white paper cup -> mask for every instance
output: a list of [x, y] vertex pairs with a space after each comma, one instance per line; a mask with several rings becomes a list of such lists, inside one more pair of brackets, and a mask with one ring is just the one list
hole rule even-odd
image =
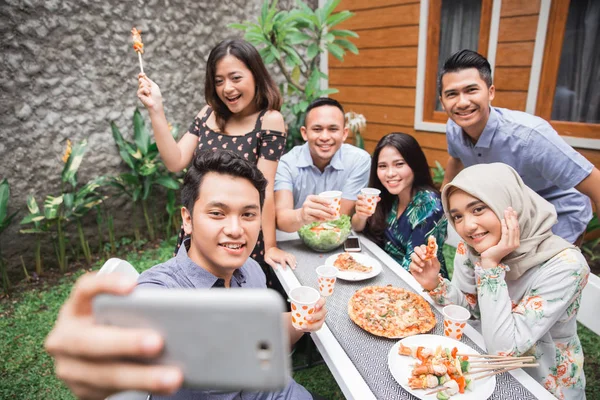
[[460, 340], [462, 337], [462, 333], [467, 321], [471, 315], [469, 311], [465, 308], [461, 306], [455, 305], [448, 305], [443, 308], [444, 322], [444, 332], [445, 336], [455, 339]]
[[335, 214], [333, 218], [334, 220], [339, 218], [340, 216], [341, 200], [342, 192], [340, 191], [327, 191], [319, 193], [319, 196], [327, 199], [331, 200], [331, 207], [335, 210]]
[[315, 310], [315, 306], [320, 297], [319, 292], [314, 288], [306, 286], [301, 286], [290, 290], [289, 297], [291, 301], [291, 317], [293, 326], [297, 329], [304, 329], [307, 325], [306, 317], [313, 314]]
[[369, 210], [372, 214], [374, 212], [377, 204], [377, 196], [378, 198], [381, 192], [379, 189], [371, 188], [363, 188], [362, 190], [361, 188], [361, 193], [364, 197], [365, 195], [365, 199], [369, 205]]
[[321, 296], [326, 297], [332, 295], [338, 272], [338, 269], [333, 266], [323, 265], [316, 268], [316, 271], [318, 278], [319, 289]]

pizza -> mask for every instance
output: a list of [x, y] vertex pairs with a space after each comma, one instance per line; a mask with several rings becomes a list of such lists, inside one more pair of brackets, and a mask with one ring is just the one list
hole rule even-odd
[[431, 236], [428, 237], [428, 241], [424, 260], [427, 261], [437, 257], [438, 246], [435, 237], [431, 235]]
[[348, 305], [348, 313], [353, 322], [365, 330], [375, 335], [391, 338], [400, 338], [430, 331], [436, 324], [436, 318], [426, 300], [417, 294], [407, 290], [390, 286], [368, 286], [357, 291], [350, 299]]
[[348, 252], [346, 252], [339, 255], [335, 261], [334, 266], [340, 271], [346, 271], [366, 273], [372, 272], [373, 267], [364, 265], [355, 260]]

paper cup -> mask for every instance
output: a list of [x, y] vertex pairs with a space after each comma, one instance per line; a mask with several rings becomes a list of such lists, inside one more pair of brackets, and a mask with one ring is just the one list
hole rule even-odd
[[290, 290], [289, 297], [291, 301], [291, 317], [293, 326], [297, 329], [304, 329], [307, 325], [306, 317], [313, 314], [315, 310], [315, 305], [320, 297], [319, 292], [314, 288], [306, 286], [301, 286]]
[[326, 297], [332, 295], [337, 274], [338, 274], [338, 269], [333, 266], [323, 265], [316, 268], [318, 278], [319, 289], [321, 296]]
[[333, 218], [334, 220], [339, 218], [340, 216], [341, 200], [342, 192], [340, 191], [326, 191], [320, 193], [319, 196], [327, 199], [331, 200], [331, 206], [334, 210], [335, 211], [335, 215]]
[[362, 190], [361, 188], [361, 193], [369, 204], [369, 211], [373, 213], [375, 210], [377, 203], [377, 198], [380, 194], [382, 192], [378, 189], [372, 188], [363, 188]]
[[465, 308], [461, 306], [455, 305], [448, 305], [443, 308], [444, 322], [444, 332], [445, 336], [455, 339], [460, 340], [462, 337], [463, 330], [465, 326], [467, 321], [470, 317], [470, 312]]

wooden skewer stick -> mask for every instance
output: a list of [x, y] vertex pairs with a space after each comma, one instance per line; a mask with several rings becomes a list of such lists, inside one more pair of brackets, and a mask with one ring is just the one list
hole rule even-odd
[[471, 372], [473, 370], [469, 370], [468, 374], [474, 374], [487, 371], [490, 371], [515, 367], [520, 368], [534, 367], [539, 365], [540, 364], [522, 363], [515, 363], [511, 364], [507, 364], [499, 366], [480, 367], [472, 368], [477, 371]]
[[429, 392], [425, 393], [426, 396], [430, 395], [435, 394], [444, 390], [448, 389], [448, 387], [445, 387], [443, 386], [439, 388]]
[[504, 364], [507, 364], [519, 362], [525, 363], [526, 362], [534, 362], [535, 360], [532, 356], [531, 358], [517, 359], [501, 360], [486, 362], [474, 362], [469, 364], [470, 367], [489, 366], [500, 366]]
[[[457, 356], [461, 356], [464, 357], [466, 356], [470, 358], [479, 358], [498, 359], [515, 359], [522, 358], [524, 357], [512, 356], [491, 355], [479, 354], [462, 354], [458, 353]], [[533, 356], [528, 356], [531, 357]]]
[[142, 56], [140, 52], [138, 52], [139, 63], [141, 72], [142, 74], [144, 73], [142, 60]]
[[493, 363], [509, 361], [528, 360], [535, 360], [535, 356], [527, 356], [523, 357], [517, 357], [501, 358], [481, 359], [475, 359], [470, 363], [480, 363], [484, 362], [489, 363]]
[[[477, 380], [485, 378], [491, 376], [499, 374], [510, 371], [512, 370], [522, 368], [520, 367], [510, 367], [512, 368], [507, 368], [500, 370], [492, 372], [490, 372], [484, 375], [483, 375], [473, 379], [476, 380]], [[539, 366], [539, 364], [529, 364], [526, 366], [531, 366], [531, 367], [535, 366]]]

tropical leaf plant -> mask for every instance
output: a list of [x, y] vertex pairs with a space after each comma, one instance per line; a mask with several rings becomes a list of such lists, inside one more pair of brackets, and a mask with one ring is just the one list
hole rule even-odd
[[[55, 233], [55, 250], [59, 267], [62, 273], [66, 270], [68, 263], [66, 251], [67, 245], [66, 226], [72, 222], [76, 222], [81, 249], [88, 264], [92, 262], [89, 242], [85, 239], [81, 220], [89, 211], [101, 203], [105, 198], [96, 190], [105, 184], [106, 177], [97, 177], [78, 189], [77, 173], [86, 151], [87, 141], [85, 140], [72, 146], [68, 141], [67, 150], [63, 159], [65, 163], [61, 176], [61, 194], [57, 196], [47, 195], [44, 201], [43, 212], [38, 206], [34, 196], [30, 195], [27, 200], [28, 209], [30, 213], [21, 221], [22, 225], [33, 224], [33, 228], [23, 229], [22, 233], [44, 234], [54, 229]], [[38, 253], [36, 253], [36, 272], [38, 272]], [[36, 251], [39, 252], [39, 243], [36, 243]], [[41, 274], [41, 259], [39, 270]]]
[[[0, 181], [0, 235], [10, 224], [18, 212], [17, 210], [12, 213], [9, 213], [8, 208], [8, 204], [10, 197], [10, 186], [6, 178]], [[3, 289], [5, 293], [9, 292], [11, 285], [7, 272], [7, 268], [2, 255], [1, 242], [0, 240], [0, 274], [1, 276]]]
[[433, 176], [432, 177], [433, 183], [439, 187], [442, 183], [444, 179], [445, 175], [445, 170], [441, 164], [436, 160], [435, 162], [436, 166], [432, 169]]
[[342, 62], [347, 51], [358, 55], [357, 46], [351, 42], [351, 38], [357, 38], [358, 34], [349, 30], [332, 29], [355, 14], [348, 11], [334, 12], [341, 0], [327, 0], [324, 6], [313, 11], [304, 1], [298, 0], [293, 10], [278, 10], [278, 0], [264, 0], [256, 22], [247, 21], [230, 25], [231, 28], [245, 31], [245, 39], [257, 47], [265, 63], [277, 65], [287, 81], [281, 86], [282, 93], [287, 96], [282, 111], [288, 123], [287, 149], [303, 142], [300, 130], [307, 107], [316, 98], [339, 92], [335, 88], [321, 89], [321, 80], [328, 76], [319, 70], [319, 56], [328, 52]]
[[[112, 135], [118, 147], [120, 156], [130, 169], [130, 171], [111, 178], [110, 185], [116, 188], [122, 193], [130, 197], [136, 208], [141, 207], [150, 239], [155, 240], [155, 229], [148, 211], [148, 201], [153, 187], [157, 185], [176, 191], [180, 186], [173, 174], [169, 173], [162, 162], [158, 157], [159, 153], [157, 144], [151, 140], [151, 136], [138, 109], [136, 109], [133, 116], [133, 127], [134, 133], [132, 142], [126, 140], [123, 136], [115, 123], [111, 122]], [[176, 138], [179, 130], [175, 126], [171, 131], [172, 135]]]

